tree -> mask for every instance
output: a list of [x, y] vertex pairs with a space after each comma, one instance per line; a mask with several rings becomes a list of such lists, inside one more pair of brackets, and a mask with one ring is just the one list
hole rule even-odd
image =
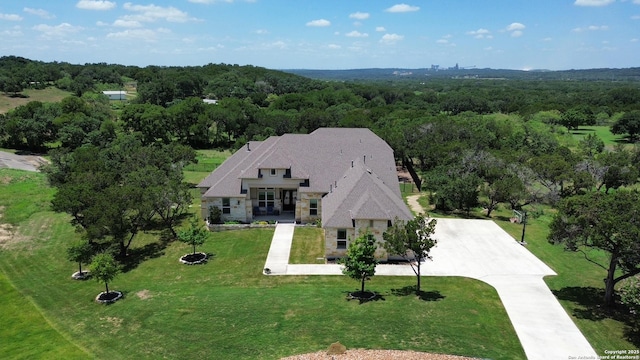
[[82, 263], [88, 264], [91, 260], [94, 253], [93, 247], [88, 241], [84, 240], [73, 243], [67, 250], [67, 259], [73, 262], [77, 262], [79, 267], [78, 274], [79, 277], [83, 277]]
[[377, 248], [375, 238], [372, 234], [367, 232], [360, 236], [350, 243], [345, 257], [339, 260], [339, 262], [343, 267], [342, 271], [344, 275], [361, 282], [361, 287], [360, 294], [363, 294], [365, 290], [365, 281], [374, 275], [376, 266], [378, 262], [374, 255]]
[[605, 281], [605, 305], [610, 306], [614, 304], [614, 290], [616, 283], [640, 273], [640, 193], [636, 191], [627, 191], [619, 190], [613, 193], [593, 192], [568, 198], [561, 202], [558, 211], [551, 224], [548, 238], [551, 243], [564, 243], [567, 249], [574, 251], [581, 251], [586, 248], [597, 248], [609, 254], [609, 262], [607, 266], [599, 265], [608, 272]]
[[424, 260], [431, 259], [429, 252], [437, 244], [437, 240], [431, 236], [435, 233], [436, 219], [429, 219], [422, 214], [418, 214], [414, 219], [405, 222], [396, 218], [393, 223], [393, 226], [389, 228], [382, 234], [385, 241], [384, 246], [389, 254], [400, 255], [408, 260], [417, 278], [416, 295], [420, 295], [421, 291], [421, 265]]
[[624, 113], [619, 120], [611, 126], [611, 132], [614, 134], [628, 134], [629, 141], [634, 142], [638, 134], [640, 134], [640, 110], [635, 110]]
[[180, 231], [178, 234], [178, 239], [182, 242], [186, 243], [193, 246], [193, 255], [197, 254], [196, 253], [196, 246], [204, 244], [209, 235], [209, 231], [199, 224], [198, 216], [194, 216], [190, 222], [190, 226], [188, 229]]
[[94, 256], [91, 265], [91, 271], [96, 280], [105, 284], [105, 289], [106, 294], [109, 294], [109, 290], [108, 283], [112, 281], [117, 275], [120, 271], [120, 267], [114, 258], [110, 253], [99, 253]]

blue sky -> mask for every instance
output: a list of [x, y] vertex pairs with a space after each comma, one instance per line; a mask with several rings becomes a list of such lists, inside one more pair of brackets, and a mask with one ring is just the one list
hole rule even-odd
[[260, 66], [275, 69], [303, 68], [307, 69], [402, 68], [422, 68], [437, 64], [444, 68], [455, 65], [515, 69], [577, 69], [607, 67], [640, 67], [640, 0], [409, 0], [405, 1], [367, 0], [155, 0], [114, 1], [108, 0], [0, 0], [0, 55], [15, 55], [37, 60], [81, 63], [103, 62], [130, 65], [199, 65], [221, 63]]

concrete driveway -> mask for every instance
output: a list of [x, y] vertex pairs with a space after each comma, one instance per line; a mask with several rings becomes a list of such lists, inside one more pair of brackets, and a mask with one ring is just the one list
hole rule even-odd
[[[431, 253], [433, 260], [422, 264], [422, 276], [458, 276], [474, 278], [489, 284], [495, 288], [504, 306], [524, 349], [528, 359], [543, 359], [596, 358], [596, 353], [554, 296], [543, 280], [544, 276], [557, 275], [554, 271], [528, 251], [495, 223], [487, 220], [438, 219], [435, 235], [438, 243]], [[309, 265], [288, 264], [288, 260], [294, 224], [278, 224], [265, 266], [271, 270], [271, 275], [342, 275], [340, 266], [331, 264]], [[379, 265], [376, 269], [376, 276], [415, 276], [410, 267], [401, 265]]]
[[21, 170], [32, 171], [38, 171], [39, 166], [46, 164], [47, 160], [39, 156], [25, 155], [18, 155], [11, 153], [0, 151], [0, 168], [9, 168]]

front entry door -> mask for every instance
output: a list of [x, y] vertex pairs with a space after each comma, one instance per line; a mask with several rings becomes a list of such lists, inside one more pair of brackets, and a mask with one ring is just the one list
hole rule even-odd
[[283, 190], [282, 196], [283, 206], [283, 211], [294, 211], [295, 207], [297, 192], [296, 190]]

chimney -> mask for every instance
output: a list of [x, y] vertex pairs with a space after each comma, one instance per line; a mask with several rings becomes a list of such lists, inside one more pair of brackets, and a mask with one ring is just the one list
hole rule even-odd
[[354, 166], [354, 162], [352, 159], [351, 164], [352, 169]]
[[247, 142], [247, 151], [251, 151], [250, 146], [250, 142]]
[[328, 192], [332, 193], [333, 187], [332, 183], [331, 185], [330, 183], [330, 191]]
[[363, 155], [363, 163], [366, 164], [366, 155]]

